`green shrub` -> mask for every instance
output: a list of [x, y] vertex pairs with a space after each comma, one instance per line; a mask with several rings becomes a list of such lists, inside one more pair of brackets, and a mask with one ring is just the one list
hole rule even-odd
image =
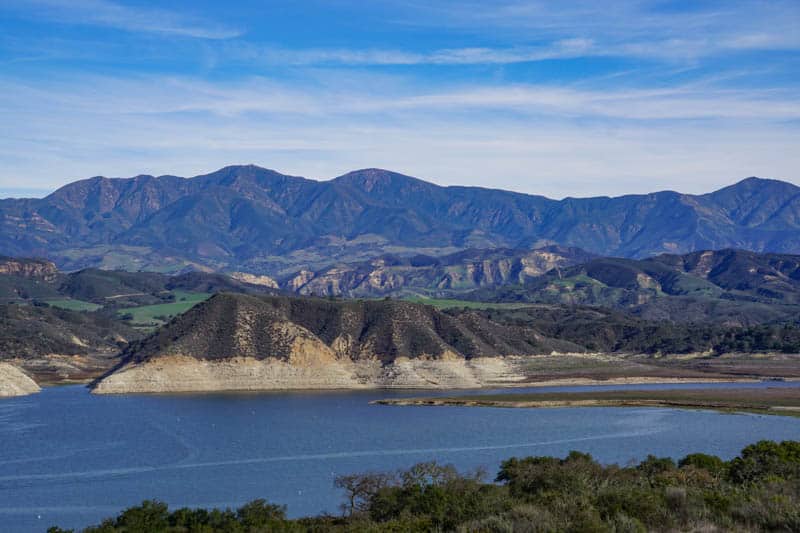
[[727, 463], [720, 458], [716, 456], [700, 453], [695, 453], [693, 454], [689, 454], [679, 461], [678, 465], [680, 468], [693, 467], [705, 470], [714, 475], [720, 475], [724, 473], [727, 467]]
[[[676, 465], [671, 459], [649, 456], [635, 467], [601, 466], [588, 454], [572, 452], [564, 458], [544, 457], [512, 458], [503, 462], [495, 483], [485, 483], [479, 473], [464, 475], [451, 466], [425, 462], [396, 473], [341, 476], [334, 482], [347, 496], [343, 515], [287, 519], [284, 507], [258, 499], [235, 510], [178, 509], [170, 513], [165, 503], [149, 500], [84, 531], [89, 533], [188, 532], [196, 533], [317, 532], [402, 532], [457, 531], [465, 533], [546, 532], [612, 532], [639, 533], [645, 531], [800, 531], [800, 442], [760, 442], [746, 447], [738, 457], [728, 463], [706, 454], [689, 454]], [[52, 527], [50, 533], [68, 533]]]
[[776, 479], [791, 479], [800, 477], [800, 441], [786, 441], [779, 443], [771, 441], [760, 441], [743, 449], [740, 456], [730, 462], [729, 477], [734, 483], [748, 483], [771, 478]]

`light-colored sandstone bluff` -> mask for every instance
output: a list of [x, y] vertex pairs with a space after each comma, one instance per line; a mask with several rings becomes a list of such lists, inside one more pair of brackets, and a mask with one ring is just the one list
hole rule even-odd
[[253, 285], [262, 286], [277, 289], [279, 288], [278, 283], [271, 277], [263, 275], [257, 275], [245, 272], [233, 272], [228, 275], [233, 279]]
[[54, 279], [58, 273], [56, 265], [50, 261], [38, 259], [17, 259], [5, 257], [0, 257], [0, 275], [12, 275], [30, 278], [40, 278], [49, 281]]
[[525, 379], [521, 369], [521, 357], [463, 359], [459, 358], [433, 359], [417, 359], [399, 358], [391, 364], [383, 365], [377, 360], [360, 361], [330, 360], [325, 361], [297, 360], [286, 362], [274, 359], [237, 358], [224, 360], [203, 360], [181, 356], [167, 356], [125, 366], [95, 384], [93, 392], [99, 394], [195, 392], [294, 390], [311, 390], [399, 388], [449, 389], [512, 385]]
[[8, 363], [0, 363], [0, 398], [5, 397], [22, 396], [39, 392], [41, 389], [34, 381], [18, 368]]

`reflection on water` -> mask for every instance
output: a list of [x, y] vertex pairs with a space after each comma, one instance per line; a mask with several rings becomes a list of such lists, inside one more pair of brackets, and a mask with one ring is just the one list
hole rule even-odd
[[412, 391], [331, 392], [149, 396], [91, 396], [82, 386], [46, 388], [40, 395], [0, 401], [0, 521], [8, 531], [42, 531], [52, 524], [79, 528], [146, 499], [158, 498], [174, 506], [236, 506], [258, 497], [287, 505], [290, 516], [336, 511], [341, 498], [332, 485], [337, 474], [365, 471], [390, 470], [433, 459], [467, 469], [482, 467], [494, 474], [501, 460], [516, 455], [563, 455], [574, 449], [589, 452], [603, 462], [629, 463], [651, 453], [676, 457], [698, 451], [730, 457], [755, 439], [800, 439], [800, 418], [648, 408], [573, 408], [538, 410], [458, 407], [404, 407], [369, 405], [371, 399], [420, 395]]

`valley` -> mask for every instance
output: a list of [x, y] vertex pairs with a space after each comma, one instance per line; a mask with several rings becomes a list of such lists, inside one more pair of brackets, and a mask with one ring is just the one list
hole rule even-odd
[[[42, 384], [93, 382], [96, 392], [139, 392], [406, 387], [423, 388], [468, 388], [550, 382], [629, 382], [793, 378], [798, 372], [792, 354], [800, 353], [800, 257], [727, 250], [636, 260], [598, 257], [573, 248], [548, 247], [525, 252], [513, 250], [470, 251], [442, 258], [419, 257], [389, 261], [384, 257], [356, 266], [325, 269], [298, 285], [296, 276], [275, 280], [257, 274], [192, 272], [177, 275], [92, 269], [63, 273], [50, 261], [10, 258], [0, 260], [0, 318], [4, 326], [0, 339], [0, 359], [14, 364]], [[365, 285], [359, 280], [394, 279], [391, 285]]]

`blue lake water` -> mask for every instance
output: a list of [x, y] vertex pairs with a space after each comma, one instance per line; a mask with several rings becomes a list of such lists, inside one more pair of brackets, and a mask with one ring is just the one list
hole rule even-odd
[[[0, 532], [44, 531], [48, 526], [84, 527], [151, 497], [163, 500], [172, 506], [234, 507], [258, 497], [286, 505], [291, 516], [337, 511], [342, 496], [332, 485], [336, 474], [391, 470], [430, 460], [451, 463], [464, 470], [483, 466], [493, 476], [501, 460], [512, 456], [563, 455], [574, 449], [591, 453], [602, 462], [624, 464], [653, 454], [678, 458], [696, 450], [731, 458], [744, 446], [759, 439], [800, 439], [800, 418], [649, 408], [570, 408], [545, 410], [442, 407], [404, 407], [369, 405], [372, 399], [436, 394], [428, 391], [312, 392], [253, 394], [94, 396], [81, 386], [51, 387], [33, 396], [0, 400]], [[535, 389], [539, 390], [585, 390], [589, 387]], [[771, 383], [750, 386], [797, 386]]]

